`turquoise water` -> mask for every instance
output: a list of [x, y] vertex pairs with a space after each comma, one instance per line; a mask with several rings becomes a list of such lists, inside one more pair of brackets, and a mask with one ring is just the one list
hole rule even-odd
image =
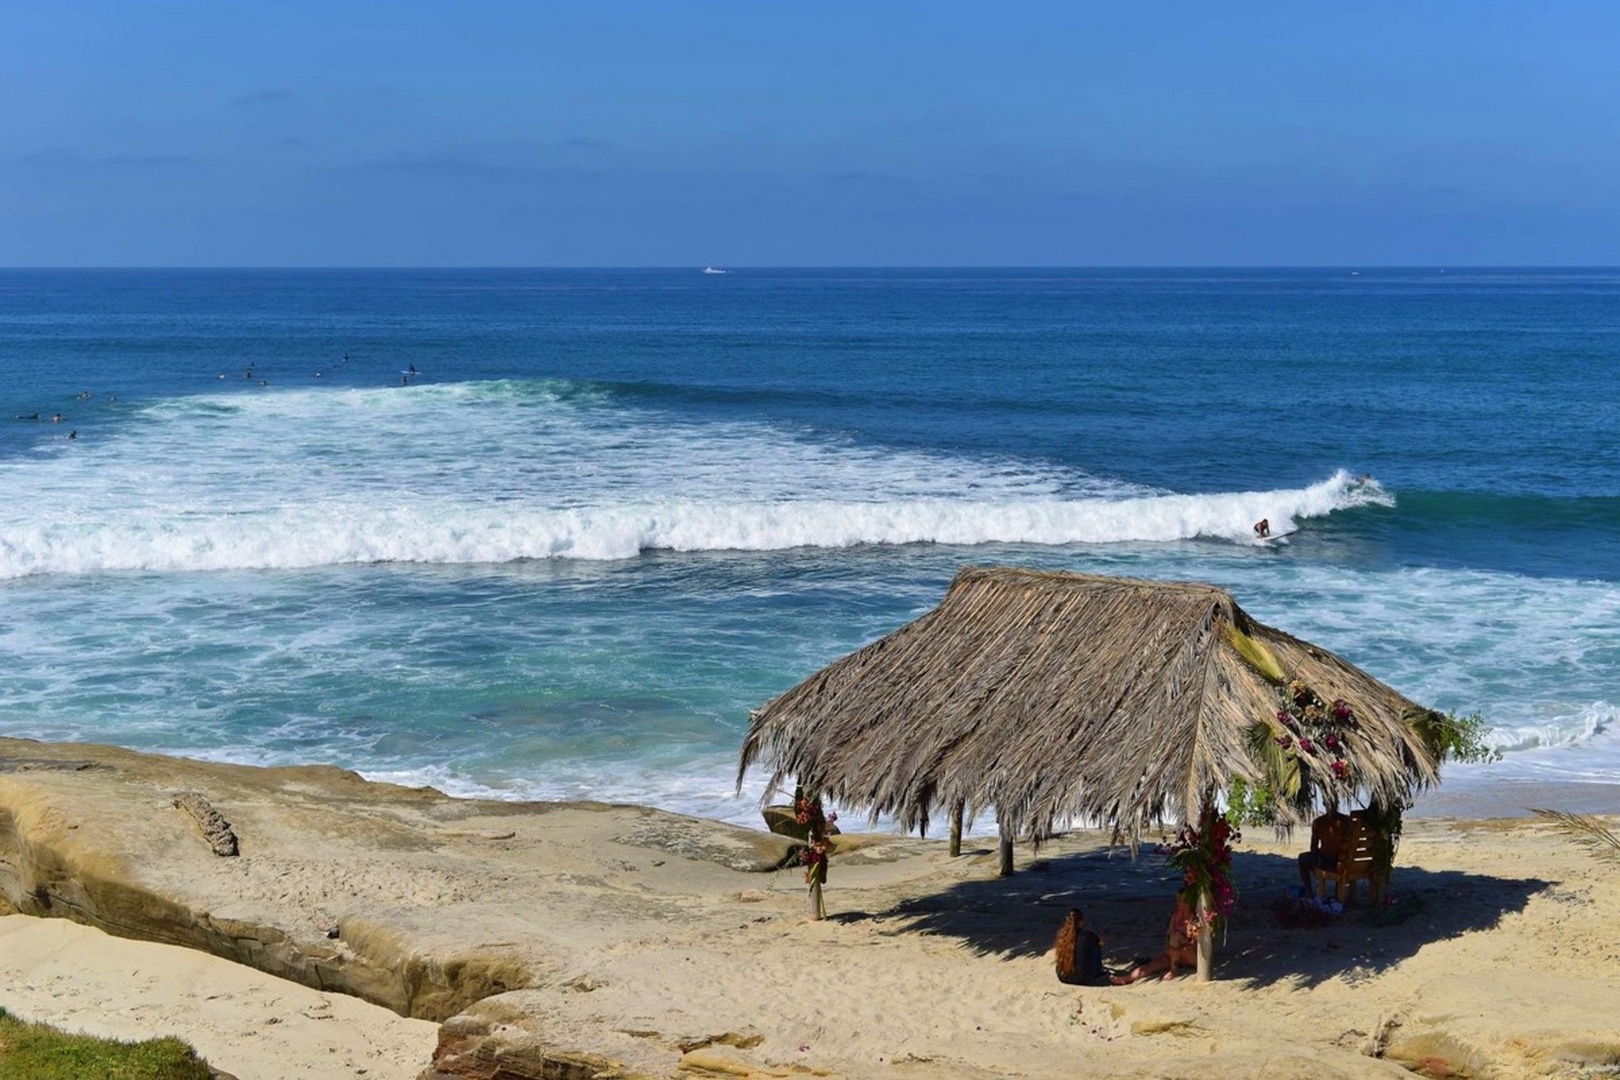
[[[486, 795], [617, 798], [753, 822], [758, 785], [733, 796], [735, 757], [749, 710], [827, 662], [929, 609], [961, 564], [995, 562], [1222, 583], [1260, 619], [1334, 649], [1422, 702], [1486, 716], [1506, 760], [1449, 774], [1463, 786], [1518, 772], [1576, 780], [1620, 779], [1620, 273], [1601, 271], [734, 271], [0, 272], [0, 732], [253, 762], [333, 761], [373, 776]], [[1258, 545], [1249, 526], [1264, 516], [1279, 537]]]

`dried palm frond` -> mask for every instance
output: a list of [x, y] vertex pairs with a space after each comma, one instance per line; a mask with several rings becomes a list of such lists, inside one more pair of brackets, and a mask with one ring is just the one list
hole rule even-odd
[[891, 817], [908, 831], [946, 807], [990, 810], [1025, 837], [1050, 836], [1059, 822], [1085, 820], [1118, 825], [1131, 834], [1170, 813], [1189, 819], [1211, 793], [1230, 789], [1232, 779], [1278, 783], [1293, 800], [1279, 808], [1295, 824], [1325, 781], [1263, 746], [1256, 724], [1276, 715], [1281, 675], [1301, 679], [1325, 700], [1353, 702], [1358, 727], [1351, 764], [1362, 795], [1383, 805], [1401, 805], [1438, 779], [1439, 761], [1407, 718], [1415, 704], [1340, 657], [1253, 620], [1226, 591], [1215, 586], [990, 567], [961, 569], [937, 608], [808, 677], [755, 712], [740, 753], [738, 779], [756, 762], [770, 769], [770, 789], [795, 780], [848, 808]]
[[1577, 843], [1590, 849], [1597, 859], [1620, 861], [1620, 838], [1591, 815], [1580, 815], [1565, 811], [1539, 808], [1529, 808], [1534, 813], [1552, 822], [1556, 828]]

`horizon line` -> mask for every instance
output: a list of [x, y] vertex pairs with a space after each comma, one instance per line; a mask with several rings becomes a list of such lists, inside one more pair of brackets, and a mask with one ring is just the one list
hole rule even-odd
[[[724, 264], [724, 272], [801, 270], [928, 271], [998, 270], [1007, 271], [1254, 271], [1277, 270], [1325, 271], [1448, 270], [1620, 270], [1620, 263], [1481, 263], [1397, 262], [1393, 263], [1179, 263], [1065, 264], [1053, 263], [915, 264], [839, 263]], [[0, 266], [0, 272], [161, 271], [683, 271], [723, 268], [721, 264], [672, 264], [634, 263], [612, 264], [425, 263], [331, 264], [126, 264], [11, 264]]]

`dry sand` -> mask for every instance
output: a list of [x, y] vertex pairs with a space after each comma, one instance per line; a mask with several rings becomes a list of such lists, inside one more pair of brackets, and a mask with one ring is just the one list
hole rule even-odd
[[246, 1080], [305, 1080], [317, 1077], [364, 1077], [368, 1080], [412, 1080], [421, 1072], [435, 1042], [438, 1024], [403, 1018], [388, 1010], [344, 995], [325, 993], [189, 948], [123, 939], [62, 919], [0, 916], [0, 1006], [20, 1017], [95, 1036], [131, 1040], [175, 1034], [193, 1045], [211, 1064]]
[[[1217, 954], [1217, 981], [1074, 989], [1055, 982], [1049, 943], [1066, 907], [1083, 906], [1114, 964], [1159, 949], [1177, 880], [1150, 851], [1134, 862], [1091, 832], [1075, 832], [1034, 853], [1020, 846], [1017, 874], [1000, 880], [987, 842], [952, 860], [938, 841], [893, 840], [834, 854], [824, 923], [806, 923], [799, 871], [743, 871], [769, 849], [728, 827], [630, 807], [467, 804], [312, 770], [245, 770], [153, 759], [120, 751], [10, 745], [15, 761], [84, 757], [94, 768], [0, 767], [0, 826], [71, 856], [80, 878], [109, 870], [108, 849], [145, 853], [119, 873], [183, 907], [195, 928], [235, 928], [209, 947], [238, 949], [250, 922], [258, 936], [239, 955], [260, 961], [317, 954], [328, 924], [341, 928], [340, 952], [304, 969], [304, 978], [350, 978], [377, 997], [395, 990], [352, 974], [365, 958], [443, 972], [456, 957], [511, 958], [527, 973], [526, 988], [495, 993], [450, 1020], [443, 1031], [475, 1048], [532, 1046], [602, 1055], [631, 1075], [832, 1076], [856, 1078], [1262, 1077], [1543, 1076], [1565, 1080], [1620, 1075], [1620, 864], [1604, 862], [1537, 818], [1473, 820], [1415, 816], [1407, 822], [1388, 909], [1357, 906], [1320, 926], [1280, 927], [1276, 911], [1292, 883], [1298, 841], [1250, 831], [1234, 860], [1241, 905]], [[198, 954], [148, 964], [117, 948], [65, 946], [82, 930], [56, 921], [0, 920], [0, 1004], [28, 1017], [124, 1034], [179, 1033], [240, 1077], [410, 1076], [427, 1065], [434, 1027], [238, 968], [224, 992], [192, 990]], [[214, 859], [153, 793], [204, 789], [244, 835], [240, 859]], [[8, 887], [30, 904], [26, 880], [51, 878], [52, 913], [86, 914], [80, 881], [36, 854]], [[102, 890], [97, 918], [125, 918], [124, 893]], [[454, 989], [402, 999], [431, 1011]], [[21, 862], [0, 843], [0, 886]], [[1558, 791], [1538, 791], [1533, 801], [1559, 806]], [[470, 1077], [475, 1061], [440, 1059]], [[288, 932], [270, 951], [266, 924]], [[375, 1041], [376, 1065], [356, 1055]]]

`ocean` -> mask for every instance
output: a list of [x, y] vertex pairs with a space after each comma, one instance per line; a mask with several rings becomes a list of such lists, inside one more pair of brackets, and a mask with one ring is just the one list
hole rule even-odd
[[1447, 767], [1445, 787], [1482, 790], [1501, 778], [1620, 782], [1620, 271], [1600, 270], [690, 270], [0, 271], [0, 733], [248, 763], [336, 763], [375, 778], [475, 796], [622, 800], [757, 825], [762, 777], [735, 791], [736, 758], [751, 707], [934, 606], [959, 566], [996, 563], [1221, 584], [1258, 619], [1334, 650], [1421, 703], [1484, 718], [1501, 762]]

